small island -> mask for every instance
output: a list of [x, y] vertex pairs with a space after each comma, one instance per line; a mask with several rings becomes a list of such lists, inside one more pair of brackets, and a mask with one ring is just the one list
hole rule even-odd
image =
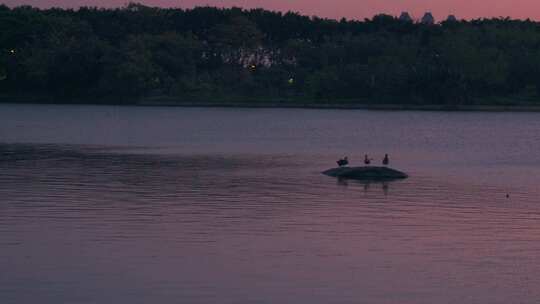
[[342, 167], [330, 169], [323, 172], [322, 173], [329, 176], [346, 179], [351, 179], [369, 181], [385, 181], [403, 179], [407, 178], [409, 176], [407, 174], [397, 170], [386, 167], [368, 166], [364, 166], [362, 167]]

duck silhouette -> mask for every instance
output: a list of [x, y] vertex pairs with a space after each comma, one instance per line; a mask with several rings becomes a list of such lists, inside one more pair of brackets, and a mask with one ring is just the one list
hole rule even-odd
[[337, 162], [338, 166], [341, 167], [345, 166], [349, 164], [348, 157], [344, 157], [343, 159], [339, 159]]
[[389, 166], [389, 159], [388, 154], [385, 154], [383, 161], [382, 160], [383, 165], [387, 166], [388, 164]]
[[364, 164], [367, 165], [371, 164], [371, 158], [370, 160], [368, 156], [366, 153], [364, 160]]

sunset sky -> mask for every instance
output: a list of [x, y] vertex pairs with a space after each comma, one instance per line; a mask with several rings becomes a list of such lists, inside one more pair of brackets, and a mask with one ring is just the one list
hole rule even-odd
[[[202, 6], [206, 5], [223, 7], [238, 6], [248, 8], [262, 7], [267, 9], [285, 11], [297, 11], [307, 15], [316, 15], [324, 17], [337, 18], [342, 17], [360, 19], [379, 13], [398, 14], [402, 11], [408, 11], [417, 18], [426, 11], [432, 11], [437, 18], [445, 17], [449, 14], [455, 14], [460, 18], [471, 19], [469, 18], [508, 16], [523, 19], [528, 18], [540, 20], [540, 0], [535, 0], [142, 0], [138, 2], [153, 6], [180, 7], [187, 8], [195, 6]], [[113, 7], [122, 5], [130, 1], [122, 0], [0, 0], [0, 2], [9, 6], [15, 6], [25, 4], [44, 8], [54, 6], [66, 7], [93, 6]]]

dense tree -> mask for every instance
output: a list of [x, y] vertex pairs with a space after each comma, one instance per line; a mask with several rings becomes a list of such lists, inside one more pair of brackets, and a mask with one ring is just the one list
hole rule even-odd
[[41, 100], [52, 99], [70, 102], [133, 102], [163, 98], [180, 101], [239, 101], [248, 102], [269, 101], [343, 103], [382, 103], [461, 104], [507, 102], [540, 102], [540, 24], [528, 20], [486, 19], [467, 21], [448, 21], [433, 25], [410, 22], [387, 15], [379, 15], [363, 21], [335, 20], [262, 10], [224, 9], [201, 7], [189, 10], [154, 8], [132, 3], [120, 9], [83, 8], [76, 10], [51, 9], [42, 11], [28, 6], [11, 8], [0, 4], [0, 100], [12, 101], [33, 96]]

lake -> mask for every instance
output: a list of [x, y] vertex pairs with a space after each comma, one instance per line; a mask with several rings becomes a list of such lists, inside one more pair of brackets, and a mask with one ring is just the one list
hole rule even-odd
[[[532, 303], [540, 297], [540, 113], [398, 112], [352, 110], [188, 108], [149, 107], [32, 105], [0, 105], [0, 294], [1, 303], [406, 303]], [[388, 152], [392, 167], [409, 173], [410, 179], [385, 183], [345, 182], [323, 175], [319, 172], [335, 166], [336, 159], [347, 155], [352, 165], [360, 165], [366, 152], [378, 164]]]

